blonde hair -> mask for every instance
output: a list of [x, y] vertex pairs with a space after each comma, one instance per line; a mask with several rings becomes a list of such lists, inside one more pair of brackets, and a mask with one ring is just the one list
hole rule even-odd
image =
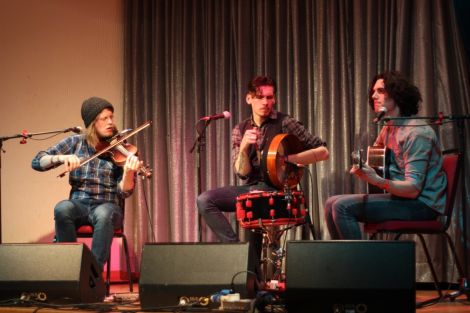
[[95, 121], [92, 122], [86, 129], [85, 137], [88, 144], [89, 145], [94, 148], [96, 148], [96, 147], [100, 141], [98, 134], [95, 127]]
[[[95, 125], [98, 117], [95, 118], [95, 119], [86, 129], [85, 137], [88, 144], [90, 146], [96, 149], [101, 140], [96, 129]], [[118, 130], [114, 127], [113, 136], [117, 134]]]

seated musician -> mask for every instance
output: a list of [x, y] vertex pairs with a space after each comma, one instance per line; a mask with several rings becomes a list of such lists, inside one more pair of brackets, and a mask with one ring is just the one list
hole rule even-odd
[[271, 191], [276, 189], [266, 183], [260, 168], [260, 160], [271, 139], [278, 134], [285, 133], [295, 135], [300, 141], [303, 147], [302, 152], [286, 156], [289, 162], [305, 165], [328, 159], [328, 151], [324, 142], [319, 138], [309, 133], [299, 121], [287, 115], [272, 109], [275, 103], [276, 85], [275, 81], [269, 77], [263, 76], [257, 76], [248, 85], [248, 90], [246, 96], [246, 101], [252, 110], [252, 115], [234, 127], [232, 134], [232, 155], [233, 167], [236, 174], [246, 182], [242, 186], [228, 186], [215, 189], [204, 192], [198, 196], [197, 203], [198, 209], [207, 224], [217, 236], [221, 242], [237, 242], [239, 239], [225, 216], [222, 212], [234, 212], [236, 208], [236, 196], [255, 190]]
[[420, 119], [411, 119], [419, 111], [419, 103], [422, 99], [418, 88], [408, 81], [402, 74], [395, 71], [388, 71], [378, 75], [372, 80], [369, 92], [369, 103], [376, 113], [380, 113], [381, 107], [386, 109], [385, 115], [389, 117], [410, 117], [410, 119], [403, 119], [389, 120], [381, 130], [374, 145], [387, 147], [390, 154], [388, 167], [389, 179], [382, 177], [371, 167], [366, 163], [361, 167], [353, 166], [350, 173], [362, 180], [385, 191], [386, 193], [363, 195], [359, 194], [331, 196], [325, 203], [325, 214], [327, 227], [332, 239], [362, 239], [362, 234], [358, 222], [380, 222], [388, 220], [434, 220], [443, 212], [445, 205], [446, 176], [442, 169], [442, 162], [441, 148], [434, 130]]
[[94, 228], [92, 244], [92, 252], [101, 270], [109, 256], [114, 229], [122, 226], [123, 212], [121, 207], [124, 198], [128, 196], [133, 192], [135, 180], [135, 174], [141, 165], [141, 161], [132, 154], [128, 156], [123, 167], [114, 164], [110, 158], [101, 156], [81, 166], [80, 162], [93, 156], [97, 151], [98, 144], [112, 137], [116, 131], [113, 114], [114, 108], [108, 101], [93, 96], [83, 102], [81, 110], [82, 118], [86, 127], [86, 134], [67, 137], [45, 151], [40, 151], [32, 161], [32, 166], [35, 170], [42, 171], [49, 170], [63, 164], [69, 175], [69, 183], [71, 187], [69, 199], [59, 202], [54, 209], [56, 240], [60, 242], [76, 242], [76, 227], [85, 224], [91, 224]]

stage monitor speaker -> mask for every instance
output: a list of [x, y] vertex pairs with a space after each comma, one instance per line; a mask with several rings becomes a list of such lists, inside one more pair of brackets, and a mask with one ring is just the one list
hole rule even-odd
[[286, 272], [286, 307], [289, 312], [358, 313], [404, 313], [415, 312], [415, 246], [413, 241], [292, 241], [287, 243]]
[[223, 289], [232, 289], [243, 298], [253, 298], [256, 278], [254, 274], [254, 255], [251, 250], [248, 243], [219, 244], [215, 243], [164, 243], [162, 244], [145, 244], [143, 248], [139, 286], [139, 293], [142, 308], [146, 309], [167, 306], [176, 306], [180, 304], [189, 304], [197, 306], [212, 306], [209, 300], [211, 295], [218, 293]]
[[90, 251], [86, 245], [77, 243], [61, 244], [0, 244], [0, 299], [4, 300], [24, 298], [24, 299], [62, 303], [83, 303], [100, 302], [105, 298], [105, 286], [99, 269]]

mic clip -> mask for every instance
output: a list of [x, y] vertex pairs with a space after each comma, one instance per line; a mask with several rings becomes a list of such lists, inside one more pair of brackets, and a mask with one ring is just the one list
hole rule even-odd
[[23, 130], [21, 136], [22, 134], [22, 140], [21, 138], [20, 144], [26, 144], [27, 142], [27, 138], [30, 138], [31, 136], [28, 132], [27, 130]]

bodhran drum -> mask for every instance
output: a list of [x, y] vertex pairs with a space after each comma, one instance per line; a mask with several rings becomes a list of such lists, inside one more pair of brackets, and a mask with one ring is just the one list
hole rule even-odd
[[236, 216], [242, 228], [252, 229], [257, 228], [262, 228], [271, 226], [294, 225], [305, 224], [306, 212], [303, 193], [299, 191], [289, 191], [286, 193], [282, 191], [255, 191], [243, 194], [237, 197], [236, 210]]
[[285, 156], [303, 151], [303, 147], [300, 141], [296, 136], [288, 134], [278, 134], [269, 142], [268, 149], [265, 149], [261, 160], [261, 169], [263, 173], [264, 179], [268, 184], [280, 190], [283, 190], [287, 188], [294, 189], [301, 179], [303, 174], [303, 168], [299, 167], [294, 164], [286, 163], [285, 160]]

